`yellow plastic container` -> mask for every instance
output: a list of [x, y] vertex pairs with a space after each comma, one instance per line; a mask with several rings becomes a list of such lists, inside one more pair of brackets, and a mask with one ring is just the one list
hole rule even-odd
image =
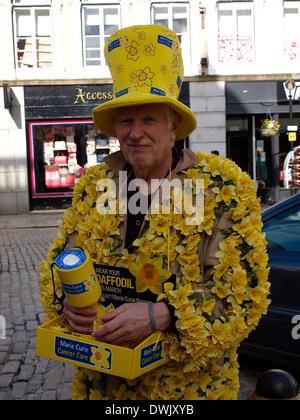
[[78, 308], [93, 307], [97, 312], [97, 316], [100, 317], [105, 315], [106, 311], [104, 307], [98, 303], [102, 293], [100, 284], [98, 283], [97, 278], [91, 257], [86, 251], [78, 249], [71, 249], [65, 251], [58, 256], [55, 262], [56, 269], [67, 299], [71, 306]]
[[131, 349], [101, 342], [94, 340], [90, 336], [77, 333], [64, 333], [62, 327], [65, 322], [65, 315], [59, 317], [37, 328], [36, 355], [70, 364], [113, 375], [128, 379], [133, 379], [169, 361], [168, 346], [165, 341], [165, 337], [163, 333], [157, 332], [153, 334], [135, 348]]

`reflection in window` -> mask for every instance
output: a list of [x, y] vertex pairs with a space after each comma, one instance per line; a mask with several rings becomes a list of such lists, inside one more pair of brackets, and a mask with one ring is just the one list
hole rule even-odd
[[83, 31], [84, 53], [85, 66], [96, 66], [105, 65], [104, 53], [103, 52], [105, 43], [111, 34], [112, 34], [120, 28], [120, 10], [119, 6], [83, 6]]
[[177, 35], [179, 39], [181, 45], [183, 57], [184, 61], [189, 64], [191, 60], [190, 55], [190, 42], [189, 19], [189, 6], [184, 3], [176, 3], [164, 4], [152, 3], [152, 23], [162, 25], [167, 27], [173, 30]]
[[300, 204], [276, 216], [264, 223], [264, 227], [263, 229], [266, 234], [266, 239], [268, 242], [268, 251], [279, 251], [300, 252]]
[[52, 25], [50, 9], [46, 8], [41, 9], [32, 7], [33, 8], [14, 8], [15, 24], [15, 38], [17, 58], [16, 59], [18, 68], [39, 68], [52, 67]]

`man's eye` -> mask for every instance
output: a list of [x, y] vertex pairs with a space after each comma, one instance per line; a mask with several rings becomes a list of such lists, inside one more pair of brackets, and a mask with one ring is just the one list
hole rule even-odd
[[155, 118], [151, 117], [147, 117], [143, 120], [147, 123], [154, 123], [156, 121]]

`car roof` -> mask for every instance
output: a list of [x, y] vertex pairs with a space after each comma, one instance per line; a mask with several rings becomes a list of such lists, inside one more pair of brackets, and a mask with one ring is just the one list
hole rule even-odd
[[280, 213], [286, 209], [287, 209], [294, 206], [295, 205], [300, 204], [300, 193], [297, 193], [297, 194], [290, 197], [270, 207], [263, 211], [262, 212], [262, 220], [264, 221], [270, 218], [275, 216], [275, 215]]

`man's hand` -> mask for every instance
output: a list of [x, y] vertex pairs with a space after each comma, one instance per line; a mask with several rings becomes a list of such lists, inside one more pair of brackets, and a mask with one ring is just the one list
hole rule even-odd
[[73, 331], [85, 334], [91, 334], [93, 331], [93, 323], [97, 318], [95, 309], [89, 307], [87, 308], [76, 308], [70, 305], [66, 298], [64, 301], [64, 313], [67, 320], [69, 324]]
[[[99, 341], [126, 347], [134, 347], [139, 344], [145, 339], [152, 334], [149, 312], [148, 303], [133, 303], [131, 304], [124, 304], [100, 319], [105, 323], [102, 327], [96, 330], [92, 335]], [[171, 315], [166, 303], [158, 303], [154, 305], [154, 314], [157, 327], [158, 330], [163, 331], [167, 330], [171, 323]]]
[[[101, 318], [104, 323], [102, 327], [93, 332], [93, 322], [97, 319], [96, 312], [93, 308], [73, 308], [65, 298], [64, 305], [64, 313], [69, 324], [73, 331], [85, 334], [91, 334], [99, 341], [126, 347], [134, 347], [152, 334], [152, 330], [150, 320], [148, 303], [137, 303], [125, 304]], [[157, 328], [160, 331], [166, 331], [169, 327], [171, 323], [171, 314], [169, 308], [164, 302], [154, 304], [154, 315]]]

